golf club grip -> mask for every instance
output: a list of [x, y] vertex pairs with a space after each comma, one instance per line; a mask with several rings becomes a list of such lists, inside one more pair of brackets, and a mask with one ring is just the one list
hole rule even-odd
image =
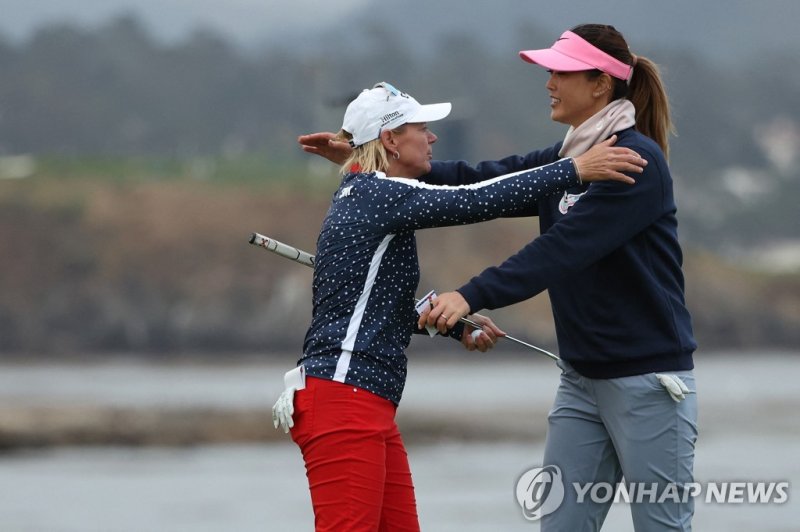
[[252, 233], [249, 243], [266, 249], [291, 260], [313, 268], [314, 266], [315, 256], [291, 246], [257, 233]]

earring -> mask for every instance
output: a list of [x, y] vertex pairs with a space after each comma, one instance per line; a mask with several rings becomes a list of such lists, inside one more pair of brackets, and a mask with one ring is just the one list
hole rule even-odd
[[393, 159], [398, 160], [399, 160], [400, 156], [399, 151], [394, 151], [392, 155]]

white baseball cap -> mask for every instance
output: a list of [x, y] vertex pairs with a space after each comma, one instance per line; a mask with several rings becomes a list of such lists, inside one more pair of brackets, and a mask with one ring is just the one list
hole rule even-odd
[[378, 138], [383, 130], [396, 128], [407, 123], [419, 123], [436, 121], [447, 117], [451, 110], [451, 103], [442, 103], [423, 105], [409, 95], [400, 91], [386, 81], [377, 84], [371, 89], [366, 89], [360, 93], [358, 97], [349, 104], [345, 112], [342, 129], [352, 135], [351, 146], [356, 147]]

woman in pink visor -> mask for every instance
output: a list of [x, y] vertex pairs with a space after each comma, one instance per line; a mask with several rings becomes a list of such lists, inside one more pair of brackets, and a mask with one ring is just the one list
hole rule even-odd
[[551, 48], [519, 52], [524, 60], [549, 70], [548, 90], [552, 119], [570, 126], [563, 141], [545, 150], [471, 167], [457, 163], [437, 163], [424, 179], [433, 183], [471, 182], [516, 169], [582, 153], [615, 133], [618, 137], [617, 146], [633, 149], [649, 162], [633, 187], [624, 187], [608, 182], [570, 188], [558, 199], [539, 201], [540, 236], [498, 267], [489, 268], [455, 291], [440, 295], [429, 315], [420, 320], [446, 330], [470, 312], [507, 306], [548, 290], [555, 319], [563, 375], [550, 414], [543, 464], [565, 488], [561, 504], [522, 505], [528, 519], [541, 519], [541, 531], [599, 531], [614, 498], [591, 498], [591, 486], [624, 486], [629, 497], [634, 526], [637, 531], [690, 530], [693, 511], [693, 465], [697, 426], [697, 406], [692, 358], [696, 345], [686, 304], [672, 180], [667, 163], [668, 135], [673, 129], [665, 90], [656, 64], [631, 52], [623, 36], [610, 25], [586, 24], [563, 33]]

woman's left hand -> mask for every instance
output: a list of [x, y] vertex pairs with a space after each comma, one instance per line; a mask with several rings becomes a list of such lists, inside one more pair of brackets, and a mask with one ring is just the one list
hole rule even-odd
[[479, 329], [475, 329], [470, 325], [465, 325], [462, 337], [462, 343], [467, 350], [472, 351], [477, 350], [481, 352], [485, 352], [494, 347], [498, 337], [503, 337], [506, 333], [497, 327], [490, 318], [479, 314], [472, 314], [469, 319], [483, 327]]
[[432, 303], [431, 308], [422, 314], [418, 321], [419, 328], [423, 329], [426, 325], [435, 326], [440, 333], [444, 334], [456, 324], [460, 318], [464, 317], [469, 314], [470, 310], [469, 305], [460, 293], [454, 291], [445, 293], [438, 296]]
[[583, 182], [588, 182], [600, 180], [615, 180], [634, 185], [635, 180], [622, 172], [643, 173], [643, 167], [647, 165], [647, 160], [642, 158], [637, 152], [628, 148], [613, 146], [617, 139], [617, 135], [613, 135], [610, 138], [594, 146], [581, 155], [572, 158], [577, 172]]

